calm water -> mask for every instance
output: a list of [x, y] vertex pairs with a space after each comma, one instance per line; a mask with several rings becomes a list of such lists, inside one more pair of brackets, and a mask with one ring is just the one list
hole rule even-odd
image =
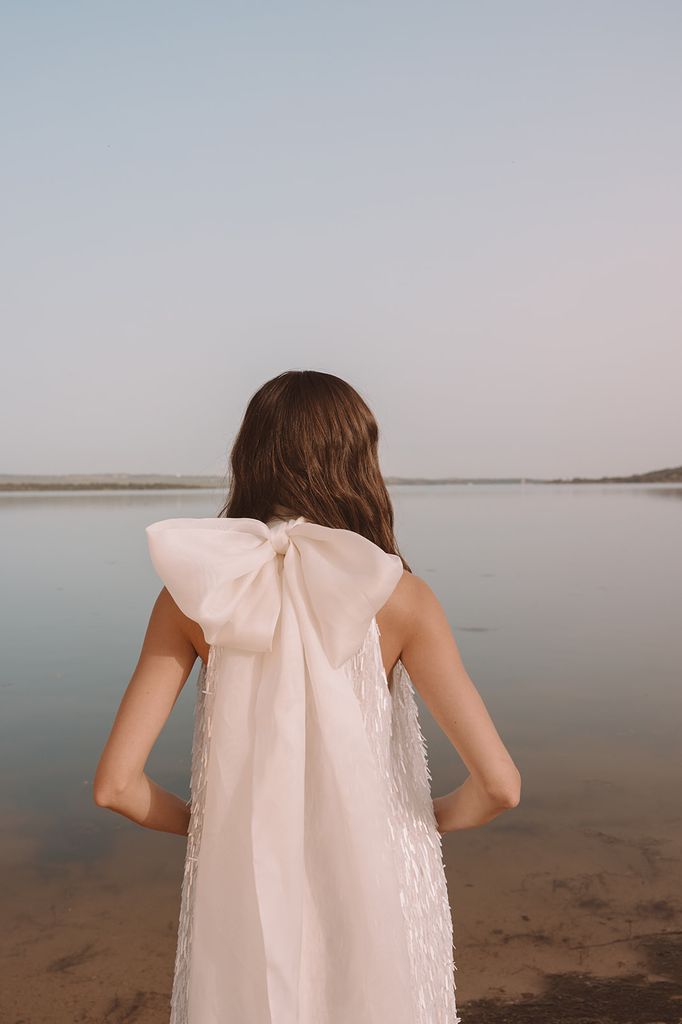
[[[638, 938], [680, 929], [674, 872], [680, 837], [680, 713], [682, 701], [682, 488], [664, 486], [470, 485], [392, 488], [399, 543], [413, 570], [430, 582], [447, 612], [467, 667], [523, 774], [522, 804], [486, 827], [448, 836], [444, 842], [455, 930], [459, 1000], [535, 991], [548, 971], [581, 967], [607, 975], [643, 967]], [[158, 518], [215, 515], [223, 500], [218, 492], [10, 494], [0, 497], [4, 589], [0, 743], [3, 885], [10, 919], [5, 938], [12, 976], [0, 1007], [15, 1013], [32, 998], [31, 1021], [102, 1020], [114, 997], [135, 1021], [162, 1021], [169, 987], [182, 864], [182, 839], [146, 831], [93, 805], [89, 786], [118, 703], [134, 667], [152, 605], [161, 585], [149, 563], [143, 527]], [[151, 756], [147, 771], [161, 784], [188, 796], [192, 715], [197, 665]], [[453, 788], [467, 771], [420, 701], [421, 722], [428, 739], [434, 794]], [[54, 1017], [56, 989], [68, 992], [71, 1009]]]

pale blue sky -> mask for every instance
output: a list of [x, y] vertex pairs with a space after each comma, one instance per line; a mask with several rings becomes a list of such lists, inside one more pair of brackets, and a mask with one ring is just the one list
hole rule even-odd
[[298, 3], [26, 3], [1, 6], [3, 149], [0, 173], [3, 201], [2, 302], [4, 451], [0, 472], [220, 472], [247, 399], [264, 380], [289, 367], [335, 372], [356, 386], [375, 410], [382, 432], [382, 467], [389, 474], [542, 476], [633, 472], [682, 463], [681, 424], [682, 2], [654, 2]]

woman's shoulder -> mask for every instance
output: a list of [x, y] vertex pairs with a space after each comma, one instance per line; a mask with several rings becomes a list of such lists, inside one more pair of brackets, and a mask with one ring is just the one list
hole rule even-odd
[[401, 577], [387, 604], [391, 606], [395, 614], [407, 616], [413, 618], [417, 615], [424, 602], [431, 603], [437, 600], [436, 595], [427, 581], [413, 572], [404, 569]]
[[386, 603], [377, 615], [377, 620], [382, 635], [389, 640], [388, 646], [395, 651], [401, 650], [408, 637], [426, 618], [432, 615], [435, 607], [440, 608], [437, 597], [425, 579], [408, 570], [404, 570], [401, 577]]

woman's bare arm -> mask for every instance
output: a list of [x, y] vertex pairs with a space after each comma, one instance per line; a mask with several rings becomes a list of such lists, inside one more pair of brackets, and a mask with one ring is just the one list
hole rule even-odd
[[463, 784], [448, 794], [434, 799], [434, 808], [441, 833], [483, 825], [506, 809], [517, 806], [520, 800], [521, 781], [520, 774], [500, 737], [483, 701], [464, 666], [453, 634], [443, 608], [428, 584], [419, 577], [405, 572], [403, 579], [401, 602], [404, 624], [404, 640], [400, 657], [415, 686], [436, 721], [460, 755], [470, 773]]
[[159, 594], [152, 610], [138, 662], [120, 704], [108, 739], [97, 767], [93, 785], [93, 797], [97, 805], [108, 808], [147, 828], [182, 835], [187, 835], [191, 808], [180, 797], [162, 788], [147, 776], [144, 770], [149, 755], [196, 661], [197, 653], [190, 639], [190, 624], [164, 587]]

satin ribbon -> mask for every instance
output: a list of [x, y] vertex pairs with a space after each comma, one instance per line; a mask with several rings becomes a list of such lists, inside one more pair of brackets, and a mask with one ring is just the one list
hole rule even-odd
[[[353, 818], [369, 844], [378, 845], [385, 815], [378, 786], [373, 789], [369, 748], [346, 692], [351, 683], [341, 667], [361, 647], [374, 614], [384, 605], [403, 573], [402, 561], [353, 531], [323, 527], [301, 517], [268, 525], [251, 518], [175, 518], [152, 523], [146, 530], [152, 563], [180, 609], [202, 627], [207, 644], [263, 655], [258, 683], [253, 741], [252, 818], [253, 866], [265, 954], [268, 1002], [271, 1024], [298, 1024], [301, 969], [301, 937], [304, 891], [304, 826], [306, 746], [306, 689], [310, 685], [318, 720], [335, 774], [346, 773], [349, 790], [358, 794], [337, 810]], [[381, 927], [399, 928], [399, 893], [391, 889], [390, 869], [376, 869], [375, 890], [386, 889], [386, 920], [373, 910], [366, 942], [383, 943]], [[397, 957], [393, 1020], [409, 1022], [411, 1012], [400, 990], [401, 961]], [[376, 1020], [369, 1010], [363, 1020]]]

